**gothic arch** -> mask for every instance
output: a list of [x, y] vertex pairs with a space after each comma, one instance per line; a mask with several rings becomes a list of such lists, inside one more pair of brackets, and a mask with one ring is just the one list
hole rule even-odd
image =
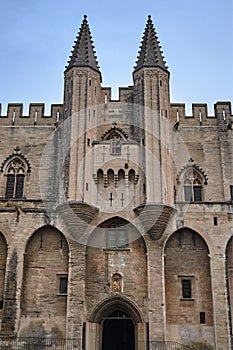
[[127, 297], [115, 295], [107, 298], [103, 301], [101, 302], [95, 307], [90, 316], [90, 322], [101, 323], [101, 321], [111, 313], [118, 310], [127, 313], [133, 319], [135, 323], [139, 323], [144, 322], [144, 319], [142, 313], [135, 303]]
[[0, 168], [0, 172], [4, 172], [4, 171], [8, 166], [11, 161], [15, 158], [17, 158], [21, 160], [24, 163], [27, 173], [30, 173], [31, 171], [31, 166], [30, 162], [26, 156], [21, 152], [19, 147], [16, 147], [14, 150], [14, 152], [6, 157], [4, 161], [2, 163]]
[[200, 166], [196, 164], [192, 158], [190, 158], [187, 164], [183, 167], [182, 167], [177, 175], [177, 183], [180, 185], [184, 175], [189, 171], [193, 171], [194, 175], [195, 173], [198, 175], [203, 178], [203, 182], [205, 186], [206, 185], [208, 184], [208, 178], [205, 172]]
[[19, 147], [16, 147], [13, 153], [8, 156], [3, 162], [1, 166], [0, 170], [4, 175], [5, 198], [10, 199], [14, 198], [16, 199], [20, 199], [24, 197], [24, 188], [25, 176], [29, 174], [31, 170], [31, 166], [29, 161], [20, 151]]
[[[88, 292], [87, 297], [87, 311], [89, 315], [92, 314], [91, 320], [98, 320], [105, 315], [113, 313], [116, 311], [124, 312], [134, 319], [136, 323], [142, 321], [142, 315], [141, 318], [129, 300], [134, 300], [135, 305], [140, 305], [142, 314], [145, 316], [147, 311], [145, 301], [148, 297], [148, 276], [147, 253], [146, 244], [144, 238], [136, 228], [129, 221], [117, 216], [104, 221], [97, 227], [93, 231], [87, 246], [86, 255], [86, 288]], [[113, 287], [113, 278], [117, 273], [120, 279], [117, 289]], [[102, 303], [105, 298], [106, 302]], [[125, 236], [127, 239], [125, 243]]]
[[37, 228], [32, 232], [28, 235], [25, 248], [25, 252], [26, 252], [28, 245], [30, 241], [33, 237], [33, 236], [39, 232], [43, 231], [44, 230], [52, 230], [58, 234], [58, 235], [62, 236], [68, 247], [69, 250], [69, 240], [68, 242], [67, 238], [60, 229], [52, 225], [48, 224], [42, 224], [41, 226]]
[[93, 247], [101, 247], [106, 248], [106, 229], [116, 226], [122, 227], [123, 228], [128, 232], [127, 237], [127, 243], [129, 243], [141, 238], [144, 246], [145, 252], [147, 252], [146, 242], [144, 238], [136, 227], [127, 220], [124, 218], [119, 216], [115, 216], [110, 218], [99, 223], [97, 227], [93, 229], [89, 237], [88, 244], [88, 246]]
[[201, 238], [204, 242], [208, 250], [208, 254], [212, 253], [211, 252], [210, 247], [211, 249], [211, 241], [209, 239], [209, 235], [207, 235], [203, 232], [201, 232], [197, 231], [194, 227], [188, 226], [182, 226], [173, 232], [169, 234], [169, 235], [166, 239], [164, 243], [163, 250], [165, 253], [165, 249], [167, 244], [169, 240], [173, 235], [181, 230], [189, 230], [189, 231], [194, 233]]
[[188, 333], [192, 334], [194, 327], [201, 341], [204, 341], [203, 334], [203, 329], [208, 328], [210, 336], [214, 343], [214, 331], [213, 308], [212, 295], [211, 274], [209, 252], [209, 248], [205, 240], [195, 230], [185, 227], [175, 231], [168, 239], [165, 245], [164, 252], [165, 293], [166, 303], [166, 310], [167, 332], [168, 338], [174, 331], [177, 335], [175, 340], [179, 342], [184, 343], [188, 341], [186, 334], [182, 334], [181, 329], [186, 327]]
[[126, 140], [128, 137], [127, 133], [125, 133], [123, 129], [114, 126], [110, 129], [109, 129], [101, 136], [102, 141], [105, 141], [113, 139], [119, 139]]
[[[34, 331], [34, 336], [41, 336], [42, 329], [45, 334], [47, 330], [43, 329], [43, 320], [49, 313], [52, 323], [57, 326], [48, 330], [55, 338], [58, 334], [56, 332], [65, 336], [66, 326], [66, 316], [67, 294], [69, 262], [69, 250], [68, 243], [64, 235], [57, 229], [51, 226], [47, 225], [36, 230], [29, 239], [26, 246], [24, 260], [23, 281], [21, 305], [22, 315], [36, 321], [37, 327]], [[30, 327], [26, 327], [20, 336], [32, 336]], [[56, 310], [60, 310], [58, 315]]]
[[204, 170], [194, 163], [193, 159], [190, 158], [188, 164], [183, 167], [179, 172], [176, 179], [178, 186], [178, 194], [177, 198], [179, 201], [192, 202], [204, 202], [204, 185], [207, 185], [208, 181], [207, 175], [205, 174]]

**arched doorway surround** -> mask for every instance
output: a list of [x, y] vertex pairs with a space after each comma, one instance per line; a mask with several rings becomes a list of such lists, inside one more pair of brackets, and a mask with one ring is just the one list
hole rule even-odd
[[[113, 350], [118, 349], [125, 350], [146, 349], [146, 326], [141, 312], [134, 302], [127, 298], [119, 295], [116, 295], [106, 299], [95, 308], [91, 314], [89, 326], [89, 331], [87, 335], [89, 347], [92, 350], [106, 350], [110, 348]], [[97, 340], [98, 341], [94, 343], [92, 338], [94, 333]]]

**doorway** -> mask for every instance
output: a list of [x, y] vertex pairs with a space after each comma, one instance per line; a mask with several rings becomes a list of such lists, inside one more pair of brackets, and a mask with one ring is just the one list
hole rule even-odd
[[132, 318], [128, 314], [121, 311], [114, 311], [105, 318], [103, 323], [102, 346], [102, 350], [135, 350], [135, 326]]

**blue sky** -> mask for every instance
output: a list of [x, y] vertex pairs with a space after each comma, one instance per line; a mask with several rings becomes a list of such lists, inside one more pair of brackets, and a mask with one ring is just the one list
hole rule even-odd
[[188, 113], [191, 109], [191, 103], [208, 103], [210, 115], [212, 112], [214, 103], [222, 100], [233, 101], [233, 5], [232, 0], [145, 0], [140, 2], [136, 0], [120, 0], [113, 2], [106, 1], [44, 0], [1, 0], [0, 5], [1, 20], [0, 41], [0, 101], [3, 105], [3, 112], [6, 112], [7, 103], [20, 102], [24, 104], [24, 114], [28, 114], [28, 103], [33, 102], [46, 102], [46, 110], [49, 114], [51, 103], [62, 103], [63, 93], [63, 73], [76, 35], [85, 13], [87, 15], [94, 42], [103, 79], [103, 86], [111, 86], [113, 90], [113, 97], [117, 99], [119, 86], [127, 86], [132, 84], [132, 73], [148, 14], [151, 14], [154, 25], [159, 37], [171, 75], [171, 102], [185, 102]]

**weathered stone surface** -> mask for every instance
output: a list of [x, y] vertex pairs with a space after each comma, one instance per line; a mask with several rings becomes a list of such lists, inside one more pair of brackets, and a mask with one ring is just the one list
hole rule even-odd
[[[80, 347], [86, 343], [88, 350], [101, 350], [104, 320], [113, 312], [126, 313], [135, 323], [135, 337], [138, 349], [145, 350], [147, 340], [172, 340], [180, 342], [207, 341], [216, 350], [229, 350], [233, 324], [232, 238], [233, 234], [233, 137], [231, 104], [227, 102], [216, 102], [213, 116], [209, 116], [206, 104], [192, 104], [192, 116], [186, 116], [184, 103], [170, 104], [169, 73], [166, 67], [139, 65], [133, 75], [133, 86], [119, 89], [119, 101], [111, 101], [111, 88], [101, 87], [101, 74], [86, 61], [85, 66], [73, 65], [65, 72], [64, 103], [51, 106], [51, 116], [44, 116], [44, 104], [30, 104], [29, 115], [24, 115], [22, 104], [9, 104], [6, 116], [0, 116], [0, 301], [1, 334], [28, 337], [75, 337]], [[191, 279], [193, 289], [193, 299], [181, 301], [181, 278]], [[17, 183], [19, 174], [24, 175], [23, 195], [17, 197]], [[68, 292], [61, 293], [61, 279], [68, 277]], [[18, 156], [22, 168], [9, 165]], [[148, 45], [153, 45], [153, 27], [150, 21], [151, 40]], [[200, 312], [205, 312], [205, 323], [200, 323]], [[143, 56], [155, 50], [142, 48]], [[13, 194], [6, 199], [6, 187]], [[185, 177], [187, 170], [192, 176]], [[191, 202], [186, 200], [189, 193]]]

